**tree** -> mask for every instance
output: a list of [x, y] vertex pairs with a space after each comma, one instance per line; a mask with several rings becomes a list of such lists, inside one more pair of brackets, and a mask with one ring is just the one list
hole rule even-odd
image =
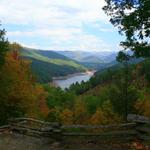
[[[8, 45], [9, 45], [8, 41], [5, 37], [6, 31], [4, 29], [0, 29], [0, 67], [3, 63], [4, 65], [4, 57], [5, 53], [9, 50]], [[1, 28], [1, 23], [0, 26]]]
[[13, 43], [9, 43], [9, 50], [12, 51], [17, 51], [17, 52], [23, 47], [21, 45], [15, 42]]
[[104, 10], [106, 14], [110, 16], [110, 21], [113, 25], [118, 27], [119, 31], [119, 33], [124, 34], [125, 34], [126, 38], [126, 40], [121, 42], [121, 44], [124, 48], [126, 51], [126, 49], [130, 49], [133, 51], [133, 55], [137, 57], [150, 57], [150, 39], [149, 41], [150, 35], [150, 1], [148, 0], [105, 0], [107, 4], [107, 5], [103, 7], [103, 11]]
[[124, 86], [125, 100], [124, 98], [125, 102], [125, 118], [127, 123], [128, 108], [128, 85], [129, 87], [128, 82], [128, 62], [130, 59], [130, 55], [122, 51], [121, 50], [118, 54], [118, 56], [116, 58], [117, 61], [123, 63], [125, 69], [124, 73], [125, 79], [124, 78], [125, 83], [124, 81]]
[[90, 123], [94, 125], [97, 125], [106, 124], [106, 121], [107, 117], [106, 119], [104, 113], [101, 108], [98, 108], [95, 113], [94, 113], [90, 119]]
[[9, 118], [21, 116], [36, 117], [45, 116], [45, 112], [47, 115], [48, 113], [45, 106], [47, 93], [44, 91], [42, 87], [37, 85], [35, 82], [34, 78], [30, 70], [30, 62], [27, 60], [21, 58], [19, 54], [19, 51], [15, 50], [16, 51], [10, 50], [5, 57], [5, 63], [2, 67], [1, 71], [0, 72], [0, 124], [6, 123]]
[[[135, 104], [138, 99], [138, 93], [137, 89], [132, 86], [129, 86], [127, 90], [128, 90], [128, 94], [126, 98], [126, 93], [124, 91], [126, 90], [124, 84], [125, 83], [120, 83], [117, 85], [118, 84], [114, 85], [110, 85], [112, 86], [107, 90], [109, 90], [108, 93], [109, 98], [113, 108], [113, 111], [124, 118], [125, 122], [127, 118], [127, 112], [125, 111], [128, 111], [128, 113], [135, 113], [135, 107], [134, 109]], [[126, 99], [129, 100], [127, 101], [126, 102]], [[129, 107], [128, 108], [125, 107], [128, 106]], [[128, 104], [127, 106], [127, 102], [128, 102]], [[120, 82], [122, 82], [121, 80]], [[126, 110], [127, 108], [128, 110]]]
[[63, 110], [60, 115], [60, 118], [63, 124], [68, 125], [72, 124], [73, 122], [73, 112], [67, 108]]
[[87, 112], [88, 110], [89, 114], [92, 114], [96, 112], [97, 108], [101, 106], [101, 102], [102, 103], [100, 98], [96, 96], [92, 96], [90, 95], [88, 96], [84, 96], [83, 100], [85, 101], [87, 108]]
[[79, 124], [86, 124], [89, 116], [87, 109], [87, 107], [85, 103], [82, 99], [78, 98], [75, 102], [74, 107], [74, 111], [73, 109], [74, 115], [74, 123]]

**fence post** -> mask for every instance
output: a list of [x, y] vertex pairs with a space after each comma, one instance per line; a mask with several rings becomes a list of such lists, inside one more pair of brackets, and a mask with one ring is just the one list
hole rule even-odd
[[149, 118], [142, 116], [133, 114], [129, 114], [128, 117], [128, 121], [131, 121], [136, 123], [136, 125], [135, 129], [137, 132], [137, 137], [139, 140], [143, 140], [145, 141], [150, 140], [150, 118]]

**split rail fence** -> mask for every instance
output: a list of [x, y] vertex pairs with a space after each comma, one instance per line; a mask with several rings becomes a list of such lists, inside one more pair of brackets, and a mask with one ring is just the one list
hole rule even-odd
[[62, 137], [69, 136], [96, 136], [100, 138], [107, 139], [112, 139], [116, 138], [123, 139], [131, 140], [133, 139], [146, 140], [150, 141], [150, 118], [145, 118], [147, 117], [132, 114], [128, 114], [128, 122], [130, 123], [125, 123], [113, 125], [61, 125], [60, 123], [56, 122], [46, 122], [30, 118], [17, 118], [11, 119], [9, 125], [3, 126], [0, 127], [0, 132], [3, 132], [7, 130], [14, 132], [20, 133], [21, 134], [25, 134], [33, 136], [36, 136], [51, 137], [61, 141]]

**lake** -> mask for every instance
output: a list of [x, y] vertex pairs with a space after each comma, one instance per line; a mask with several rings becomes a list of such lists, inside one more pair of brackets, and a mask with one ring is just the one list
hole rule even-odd
[[77, 82], [80, 83], [83, 81], [87, 81], [93, 76], [95, 71], [88, 71], [84, 73], [79, 73], [70, 75], [65, 77], [61, 77], [55, 78], [53, 80], [53, 84], [54, 84], [59, 87], [63, 89], [71, 87], [70, 86], [70, 85]]

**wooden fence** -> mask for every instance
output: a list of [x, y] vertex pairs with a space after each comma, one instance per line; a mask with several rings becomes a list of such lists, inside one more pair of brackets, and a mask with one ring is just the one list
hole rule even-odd
[[146, 140], [150, 141], [150, 118], [149, 118], [142, 116], [131, 114], [129, 114], [128, 117], [128, 121], [133, 122], [135, 122], [136, 123], [135, 130], [137, 132], [136, 137], [141, 140]]
[[10, 130], [11, 131], [34, 136], [42, 136], [55, 138], [59, 140], [63, 137], [66, 136], [97, 136], [105, 139], [116, 138], [129, 139], [131, 140], [137, 138], [135, 139], [146, 140], [150, 140], [150, 118], [145, 118], [147, 117], [131, 114], [129, 116], [128, 114], [128, 119], [129, 123], [118, 124], [114, 125], [63, 125], [59, 124], [61, 123], [53, 122], [46, 122], [30, 118], [19, 118], [11, 119], [9, 125], [0, 127], [0, 132], [2, 132], [6, 130]]

